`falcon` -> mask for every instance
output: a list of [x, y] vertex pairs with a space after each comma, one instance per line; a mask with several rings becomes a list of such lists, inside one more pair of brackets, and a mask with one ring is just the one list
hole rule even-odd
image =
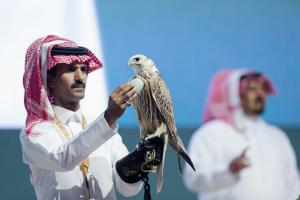
[[167, 145], [170, 144], [177, 154], [179, 171], [181, 172], [180, 156], [182, 156], [187, 163], [195, 170], [193, 163], [188, 154], [180, 138], [177, 133], [174, 116], [172, 99], [170, 93], [166, 84], [161, 77], [158, 69], [153, 61], [142, 54], [138, 54], [131, 57], [128, 62], [128, 66], [132, 67], [135, 73], [135, 79], [140, 79], [143, 83], [143, 89], [138, 93], [136, 98], [132, 102], [138, 118], [140, 129], [140, 137], [144, 140], [155, 137], [163, 138], [164, 143], [163, 148], [162, 162], [157, 169], [158, 176], [157, 179], [157, 192], [160, 192], [162, 186], [164, 161]]

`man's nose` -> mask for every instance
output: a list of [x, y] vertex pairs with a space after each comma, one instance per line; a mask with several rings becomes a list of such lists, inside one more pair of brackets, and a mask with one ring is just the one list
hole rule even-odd
[[84, 77], [84, 73], [80, 70], [76, 70], [75, 73], [75, 80], [78, 80], [83, 81]]
[[257, 90], [258, 97], [259, 95], [261, 98], [265, 98], [266, 96], [266, 90], [265, 92], [264, 88], [261, 88]]

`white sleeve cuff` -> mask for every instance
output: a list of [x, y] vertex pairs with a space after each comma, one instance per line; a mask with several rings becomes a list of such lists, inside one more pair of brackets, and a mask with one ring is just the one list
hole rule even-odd
[[135, 183], [132, 183], [132, 184], [124, 182], [120, 177], [115, 168], [114, 166], [113, 168], [113, 172], [115, 179], [115, 181], [117, 189], [123, 196], [128, 197], [135, 195], [141, 190], [143, 183], [142, 181], [139, 181]]

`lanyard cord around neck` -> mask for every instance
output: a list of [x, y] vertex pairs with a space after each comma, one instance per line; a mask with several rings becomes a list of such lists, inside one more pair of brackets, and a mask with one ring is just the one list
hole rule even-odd
[[[65, 125], [61, 122], [57, 116], [55, 116], [55, 122], [56, 124], [59, 128], [63, 134], [64, 136], [67, 140], [71, 139], [71, 135], [67, 129], [66, 129]], [[85, 179], [87, 176], [87, 175], [89, 164], [89, 159], [87, 158], [83, 160], [80, 165], [80, 169]], [[83, 129], [86, 128], [87, 124], [86, 118], [83, 115], [82, 120], [82, 127]]]

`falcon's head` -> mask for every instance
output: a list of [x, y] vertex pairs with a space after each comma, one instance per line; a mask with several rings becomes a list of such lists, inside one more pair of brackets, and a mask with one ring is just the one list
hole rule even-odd
[[146, 71], [157, 72], [158, 74], [158, 68], [157, 70], [156, 66], [152, 60], [141, 54], [138, 54], [131, 57], [128, 62], [128, 66], [132, 67], [137, 73], [141, 71]]

